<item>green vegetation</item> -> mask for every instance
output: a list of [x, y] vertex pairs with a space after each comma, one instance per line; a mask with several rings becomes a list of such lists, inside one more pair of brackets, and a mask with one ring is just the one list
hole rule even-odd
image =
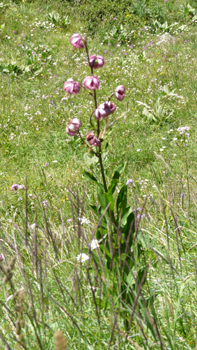
[[[14, 1], [3, 0], [0, 4], [0, 168], [0, 312], [0, 349], [67, 349], [143, 349], [188, 350], [197, 348], [196, 327], [197, 303], [196, 250], [197, 246], [196, 201], [197, 183], [197, 148], [196, 144], [197, 104], [197, 10], [196, 1], [173, 0], [103, 1]], [[105, 271], [105, 281], [98, 267], [105, 259], [102, 234], [99, 248], [90, 253], [89, 245], [99, 227], [96, 186], [84, 173], [92, 174], [101, 181], [98, 159], [84, 145], [78, 137], [71, 138], [65, 131], [70, 119], [76, 116], [82, 121], [82, 135], [86, 134], [90, 129], [89, 119], [94, 107], [91, 97], [85, 90], [76, 95], [67, 95], [62, 86], [69, 77], [81, 82], [89, 73], [84, 49], [75, 50], [70, 44], [70, 37], [76, 31], [87, 37], [90, 53], [104, 56], [105, 66], [96, 72], [101, 85], [97, 93], [99, 103], [105, 101], [119, 84], [126, 86], [126, 97], [122, 102], [116, 101], [116, 112], [107, 118], [114, 125], [102, 142], [104, 166], [107, 182], [110, 183], [116, 169], [122, 164], [126, 164], [115, 193], [116, 199], [122, 186], [131, 178], [134, 183], [127, 186], [128, 203], [133, 210], [139, 235], [140, 253], [136, 258], [135, 277], [130, 276], [126, 282], [138, 297], [136, 309], [132, 304], [127, 289], [120, 293], [121, 271], [114, 268], [113, 273]], [[82, 265], [75, 259], [81, 252], [91, 256]], [[13, 184], [24, 185], [28, 190], [10, 191]], [[139, 290], [134, 278], [141, 273], [143, 283]], [[56, 334], [56, 346], [53, 334], [60, 330], [68, 341], [66, 345], [60, 333]], [[125, 327], [124, 314], [132, 316]]]

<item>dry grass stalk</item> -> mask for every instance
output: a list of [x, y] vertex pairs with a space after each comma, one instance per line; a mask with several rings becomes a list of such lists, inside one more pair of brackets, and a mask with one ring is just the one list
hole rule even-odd
[[62, 332], [63, 331], [57, 331], [57, 333], [56, 331], [54, 335], [55, 337], [55, 350], [67, 350], [67, 340], [64, 336]]

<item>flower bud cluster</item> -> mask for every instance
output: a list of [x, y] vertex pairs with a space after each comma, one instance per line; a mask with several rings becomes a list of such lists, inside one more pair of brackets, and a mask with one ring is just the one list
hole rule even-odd
[[79, 129], [82, 125], [81, 121], [77, 118], [73, 118], [71, 121], [70, 125], [68, 126], [66, 130], [67, 134], [69, 134], [71, 136], [75, 136], [79, 133]]
[[[88, 64], [91, 68], [92, 75], [87, 77], [83, 81], [83, 87], [89, 90], [93, 90], [94, 92], [95, 103], [97, 104], [96, 99], [96, 94], [95, 90], [99, 89], [100, 85], [99, 78], [95, 75], [93, 75], [93, 69], [97, 69], [103, 67], [105, 62], [103, 56], [97, 55], [93, 55], [89, 56], [88, 53], [87, 42], [86, 38], [82, 36], [78, 33], [72, 35], [70, 41], [71, 45], [75, 48], [86, 48], [87, 55], [88, 59]], [[120, 85], [115, 88], [115, 92], [111, 96], [108, 101], [101, 104], [95, 109], [94, 114], [96, 120], [99, 121], [113, 113], [116, 109], [115, 105], [110, 101], [111, 97], [115, 95], [116, 99], [120, 101], [124, 100], [125, 94], [125, 87], [122, 85]], [[82, 125], [81, 121], [77, 117], [71, 120], [70, 125], [66, 128], [67, 133], [71, 136], [75, 136], [79, 133], [79, 129]], [[79, 83], [70, 78], [64, 84], [64, 89], [67, 93], [72, 94], [79, 93], [80, 89]], [[95, 147], [100, 146], [101, 141], [98, 136], [94, 135], [94, 131], [89, 131], [86, 135], [86, 140], [90, 145]], [[96, 133], [99, 133], [99, 125]]]

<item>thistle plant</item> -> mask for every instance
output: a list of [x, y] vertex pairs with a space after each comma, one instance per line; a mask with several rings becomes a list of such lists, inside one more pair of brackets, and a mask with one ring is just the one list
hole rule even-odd
[[[89, 264], [92, 257], [97, 266], [103, 285], [103, 305], [106, 305], [106, 300], [110, 301], [119, 316], [123, 318], [126, 331], [128, 331], [137, 308], [139, 317], [143, 314], [147, 318], [148, 309], [147, 306], [147, 300], [143, 297], [142, 288], [146, 280], [146, 276], [148, 268], [142, 260], [142, 255], [143, 251], [142, 247], [143, 241], [138, 232], [138, 225], [135, 213], [128, 204], [127, 199], [127, 189], [131, 181], [124, 185], [119, 191], [117, 196], [115, 191], [121, 176], [125, 168], [125, 164], [121, 165], [114, 173], [112, 177], [111, 183], [107, 184], [102, 157], [102, 144], [104, 140], [104, 136], [109, 128], [108, 121], [108, 116], [114, 113], [116, 109], [115, 104], [111, 101], [114, 96], [119, 101], [123, 100], [125, 96], [125, 87], [122, 85], [117, 86], [107, 100], [99, 104], [97, 97], [97, 91], [100, 87], [100, 82], [93, 70], [102, 68], [105, 62], [103, 57], [99, 55], [95, 55], [89, 56], [89, 52], [86, 38], [75, 32], [71, 38], [70, 41], [74, 48], [85, 50], [87, 57], [87, 63], [91, 71], [91, 75], [85, 78], [82, 85], [72, 79], [68, 79], [64, 85], [64, 89], [67, 93], [76, 94], [80, 92], [80, 86], [86, 90], [89, 90], [94, 102], [94, 109], [90, 116], [90, 123], [93, 129], [87, 132], [85, 138], [80, 131], [82, 124], [78, 118], [74, 117], [71, 121], [67, 128], [67, 133], [71, 136], [79, 136], [82, 140], [98, 158], [101, 172], [102, 183], [90, 172], [84, 172], [97, 186], [97, 193], [100, 206], [90, 205], [90, 207], [98, 218], [99, 223], [95, 235], [98, 250], [89, 248], [88, 254], [82, 253], [76, 258], [81, 263], [85, 263]], [[101, 253], [104, 257], [103, 261], [98, 255]], [[103, 119], [106, 123], [102, 129]], [[113, 300], [119, 300], [119, 302], [114, 304]], [[109, 297], [109, 284], [111, 297]]]

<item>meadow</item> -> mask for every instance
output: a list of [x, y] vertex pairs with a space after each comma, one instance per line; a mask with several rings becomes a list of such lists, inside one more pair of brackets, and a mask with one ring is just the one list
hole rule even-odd
[[[197, 143], [197, 8], [196, 1], [170, 0], [100, 1], [12, 1], [4, 0], [0, 4], [0, 155], [0, 350], [16, 349], [57, 350], [143, 349], [188, 350], [197, 348], [197, 266], [196, 262], [197, 242]], [[91, 130], [90, 117], [94, 109], [92, 94], [81, 90], [79, 94], [73, 95], [64, 92], [64, 82], [70, 78], [81, 82], [90, 74], [85, 49], [75, 49], [69, 41], [73, 33], [79, 33], [87, 38], [89, 54], [102, 55], [106, 63], [95, 72], [101, 84], [96, 96], [100, 104], [107, 99], [118, 85], [125, 85], [125, 97], [123, 101], [114, 101], [117, 110], [107, 118], [110, 128], [104, 136], [102, 144], [102, 159], [107, 185], [117, 176], [117, 168], [121, 168], [113, 195], [118, 204], [122, 187], [126, 189], [127, 200], [135, 219], [135, 230], [131, 230], [137, 246], [123, 252], [114, 257], [113, 248], [106, 253], [105, 244], [114, 229], [119, 234], [120, 227], [115, 227], [110, 216], [103, 225], [109, 202], [104, 202], [101, 212], [99, 207], [102, 196], [94, 179], [102, 182], [98, 157], [76, 136], [69, 136], [66, 131], [71, 119], [77, 116], [82, 122], [81, 132], [83, 136]], [[123, 276], [122, 263], [117, 259], [124, 254], [133, 256], [134, 262], [125, 280]], [[115, 259], [114, 265], [108, 267], [109, 255]], [[15, 191], [11, 189], [13, 184], [18, 184], [22, 187]], [[122, 217], [117, 204], [116, 215]], [[101, 120], [101, 128], [105, 127], [105, 121]], [[85, 261], [79, 259], [84, 253]]]

